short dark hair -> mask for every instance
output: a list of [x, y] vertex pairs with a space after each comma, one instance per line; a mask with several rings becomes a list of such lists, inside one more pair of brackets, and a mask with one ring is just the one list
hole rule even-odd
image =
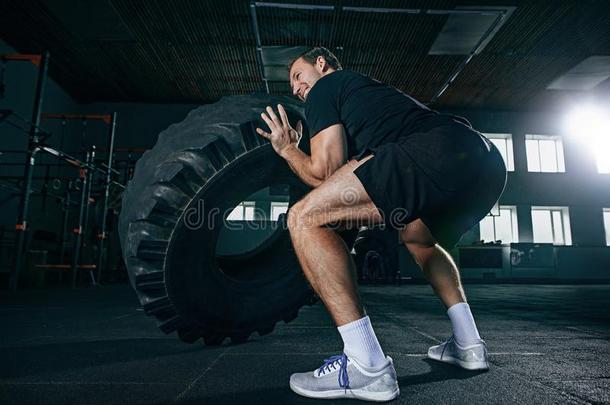
[[314, 47], [302, 53], [292, 60], [288, 67], [289, 73], [292, 67], [292, 66], [298, 59], [303, 58], [308, 64], [315, 65], [317, 58], [320, 56], [324, 57], [329, 66], [336, 70], [342, 70], [342, 65], [334, 54], [326, 48], [322, 47]]

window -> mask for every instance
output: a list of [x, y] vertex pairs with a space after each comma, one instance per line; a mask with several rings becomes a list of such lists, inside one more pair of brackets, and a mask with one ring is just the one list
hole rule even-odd
[[513, 145], [512, 138], [511, 134], [487, 133], [483, 133], [498, 149], [506, 165], [507, 171], [514, 171], [514, 164]]
[[529, 172], [565, 172], [565, 168], [562, 139], [558, 136], [534, 135], [526, 135], [526, 144], [527, 164]]
[[551, 243], [559, 245], [571, 245], [571, 233], [569, 219], [569, 211], [567, 207], [532, 207], [531, 216], [532, 214], [533, 238], [535, 243]]
[[610, 247], [610, 208], [604, 208], [603, 211], [603, 219], [605, 231], [606, 239], [606, 245]]
[[232, 221], [236, 221], [243, 220], [250, 221], [254, 220], [255, 202], [251, 201], [244, 201], [235, 207], [231, 213], [227, 216], [227, 220]]
[[595, 146], [596, 150], [595, 151], [597, 166], [598, 173], [603, 174], [610, 174], [610, 139], [606, 143], [602, 142]]
[[280, 214], [284, 214], [287, 213], [288, 209], [288, 202], [271, 202], [271, 209], [270, 213], [272, 222], [273, 221], [277, 221], [279, 218]]
[[499, 215], [488, 215], [479, 222], [480, 232], [480, 239], [486, 242], [490, 242], [500, 240], [504, 243], [514, 243], [518, 242], [517, 212], [515, 206], [499, 206]]

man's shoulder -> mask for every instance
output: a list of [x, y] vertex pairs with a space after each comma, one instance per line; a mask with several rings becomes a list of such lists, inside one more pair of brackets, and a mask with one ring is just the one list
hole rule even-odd
[[348, 80], [354, 78], [368, 78], [368, 77], [360, 73], [350, 70], [346, 69], [342, 69], [334, 72], [325, 77], [331, 80], [337, 81], [341, 81]]
[[330, 92], [332, 94], [340, 92], [346, 82], [349, 82], [355, 79], [366, 77], [358, 73], [349, 70], [341, 69], [320, 78], [311, 90], [308, 98], [314, 97], [315, 98], [319, 95], [328, 96]]

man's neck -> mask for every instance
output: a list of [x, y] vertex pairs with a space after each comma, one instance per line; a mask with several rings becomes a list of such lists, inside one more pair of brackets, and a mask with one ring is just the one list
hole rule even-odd
[[333, 73], [337, 71], [337, 70], [330, 68], [325, 72], [323, 72], [322, 77], [326, 76]]

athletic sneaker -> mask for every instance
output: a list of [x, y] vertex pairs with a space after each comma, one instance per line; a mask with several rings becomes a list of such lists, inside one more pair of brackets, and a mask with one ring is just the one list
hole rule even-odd
[[321, 367], [312, 372], [298, 373], [292, 374], [290, 380], [290, 387], [296, 393], [305, 397], [330, 399], [337, 398], [352, 398], [373, 401], [388, 401], [397, 397], [400, 393], [397, 380], [397, 375], [391, 358], [387, 355], [385, 364], [374, 369], [365, 367], [360, 364], [354, 359], [350, 358], [345, 354], [341, 354], [326, 359]]
[[479, 342], [468, 346], [462, 346], [458, 344], [453, 335], [448, 340], [438, 345], [430, 347], [428, 351], [428, 357], [435, 360], [456, 365], [468, 370], [489, 370], [489, 365], [486, 344], [483, 340], [479, 340]]

